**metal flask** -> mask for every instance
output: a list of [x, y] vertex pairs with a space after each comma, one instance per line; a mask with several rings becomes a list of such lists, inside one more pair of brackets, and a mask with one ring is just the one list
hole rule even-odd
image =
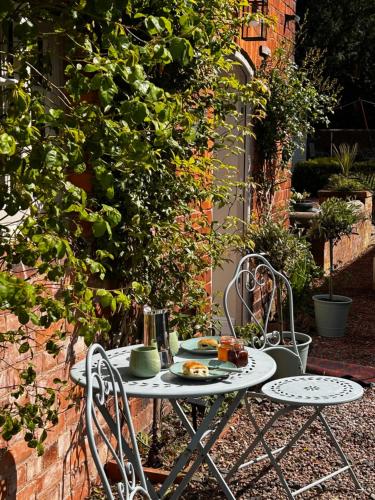
[[153, 309], [148, 306], [144, 307], [144, 346], [156, 346], [158, 350], [161, 363], [161, 368], [163, 369], [167, 368], [173, 364], [173, 357], [170, 349], [168, 323], [168, 315], [169, 313], [167, 309]]

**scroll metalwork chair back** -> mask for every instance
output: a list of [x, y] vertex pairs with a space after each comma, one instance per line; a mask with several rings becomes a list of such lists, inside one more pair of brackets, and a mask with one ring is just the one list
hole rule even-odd
[[[119, 498], [123, 500], [130, 500], [136, 497], [150, 498], [147, 489], [145, 477], [142, 467], [127, 397], [119, 371], [113, 366], [105, 350], [98, 344], [94, 344], [89, 349], [86, 360], [86, 424], [88, 441], [93, 458], [108, 499], [114, 498], [110, 485], [101, 460], [95, 437], [98, 435], [117, 464], [121, 479], [117, 484]], [[124, 435], [125, 428], [129, 437], [130, 446], [126, 441]]]
[[[224, 311], [232, 335], [236, 337], [236, 331], [229, 306], [230, 293], [235, 293], [243, 307], [247, 323], [254, 324], [254, 332], [251, 339], [251, 347], [265, 351], [275, 359], [278, 369], [274, 378], [278, 378], [290, 375], [296, 375], [304, 373], [302, 362], [297, 346], [294, 324], [293, 295], [289, 281], [283, 274], [273, 268], [269, 261], [262, 255], [256, 253], [245, 255], [238, 264], [233, 277], [226, 287], [224, 294]], [[285, 331], [269, 331], [269, 325], [276, 301], [280, 299], [285, 290], [286, 296], [289, 330]], [[254, 302], [261, 300], [260, 308], [262, 321], [254, 310]], [[288, 338], [288, 348], [283, 345]]]

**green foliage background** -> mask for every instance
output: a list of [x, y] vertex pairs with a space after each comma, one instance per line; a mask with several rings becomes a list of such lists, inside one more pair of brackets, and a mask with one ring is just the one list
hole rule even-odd
[[[32, 356], [39, 347], [56, 356], [66, 335], [65, 324], [72, 324], [88, 345], [97, 337], [111, 347], [134, 340], [141, 304], [175, 307], [174, 321], [183, 335], [192, 332], [193, 324], [207, 321], [207, 294], [204, 288], [204, 272], [218, 263], [235, 238], [228, 232], [222, 234], [201, 209], [207, 200], [217, 206], [227, 203], [234, 190], [229, 167], [222, 165], [212, 153], [222, 147], [228, 147], [232, 132], [224, 119], [228, 113], [235, 115], [235, 102], [242, 99], [260, 114], [265, 103], [266, 87], [258, 78], [243, 86], [230, 74], [239, 22], [236, 1], [175, 0], [168, 2], [157, 0], [67, 0], [63, 2], [6, 0], [0, 3], [2, 73], [7, 79], [0, 88], [2, 115], [0, 126], [0, 171], [5, 182], [1, 186], [1, 238], [0, 309], [18, 316], [20, 328], [0, 333], [0, 346], [4, 354], [15, 345], [25, 360], [25, 366], [18, 370], [19, 380], [9, 401], [0, 410], [0, 427], [6, 440], [22, 431], [30, 446], [42, 454], [48, 427], [57, 422], [56, 392], [64, 382], [57, 379], [51, 387], [41, 387]], [[36, 346], [34, 333], [50, 326], [54, 330], [44, 346]], [[65, 76], [63, 85], [52, 77], [51, 69], [57, 60]], [[9, 225], [7, 217], [21, 213], [18, 226]], [[218, 170], [226, 168], [225, 180], [212, 182]], [[85, 190], [78, 187], [83, 180], [89, 185]], [[25, 279], [21, 270], [29, 269]]]
[[[297, 60], [304, 56], [305, 51], [311, 48], [319, 48], [325, 51], [326, 66], [325, 75], [338, 80], [344, 89], [344, 102], [351, 102], [358, 98], [374, 100], [375, 82], [375, 67], [373, 53], [373, 48], [375, 41], [375, 0], [342, 0], [338, 2], [331, 0], [305, 0], [297, 2], [299, 13], [304, 19], [305, 36], [297, 54]], [[356, 113], [359, 118], [362, 127], [361, 115], [358, 109]], [[349, 122], [348, 127], [353, 128], [353, 122]]]
[[271, 215], [273, 208], [274, 194], [286, 179], [285, 171], [297, 149], [304, 150], [307, 136], [313, 133], [315, 126], [319, 124], [328, 125], [330, 116], [338, 99], [338, 90], [336, 82], [326, 78], [323, 73], [324, 65], [321, 52], [314, 50], [309, 51], [299, 66], [293, 61], [294, 46], [287, 43], [275, 51], [272, 58], [264, 63], [256, 75], [267, 84], [270, 93], [266, 103], [265, 114], [266, 118], [257, 122], [254, 129], [257, 140], [258, 154], [261, 167], [257, 171], [255, 177], [257, 188], [257, 201], [260, 213], [268, 219]]
[[[295, 189], [300, 192], [307, 190], [313, 195], [316, 195], [317, 191], [326, 187], [331, 176], [340, 173], [340, 166], [335, 158], [330, 158], [322, 157], [299, 162], [294, 167], [292, 177], [292, 184]], [[355, 177], [362, 181], [364, 186], [373, 190], [374, 184], [370, 182], [373, 179], [375, 170], [375, 161], [355, 161], [351, 169]]]

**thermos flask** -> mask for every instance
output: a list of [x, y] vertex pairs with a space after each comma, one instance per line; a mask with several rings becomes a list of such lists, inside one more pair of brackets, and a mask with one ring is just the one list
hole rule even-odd
[[173, 364], [173, 357], [170, 349], [169, 338], [168, 319], [169, 311], [166, 309], [153, 309], [149, 306], [145, 306], [143, 311], [144, 313], [144, 346], [156, 346], [158, 350], [161, 363], [161, 368], [163, 369], [167, 368]]

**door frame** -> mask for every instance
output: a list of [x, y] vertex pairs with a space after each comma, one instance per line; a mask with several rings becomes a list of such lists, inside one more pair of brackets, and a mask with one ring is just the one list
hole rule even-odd
[[[240, 173], [243, 180], [247, 180], [251, 173], [252, 162], [251, 159], [251, 137], [247, 135], [244, 138], [244, 150], [243, 159], [244, 157], [243, 165], [239, 166], [242, 171]], [[244, 73], [245, 82], [247, 82], [254, 77], [254, 70], [251, 64], [245, 55], [238, 50], [233, 54], [232, 59], [240, 64], [236, 66]], [[250, 188], [247, 188], [246, 192], [244, 193], [245, 197], [243, 204], [242, 212], [243, 220], [249, 221], [251, 216], [251, 195]], [[238, 310], [236, 305], [236, 311], [234, 311], [236, 316], [234, 320], [242, 324], [247, 321], [247, 320], [243, 306], [241, 306], [241, 311]], [[226, 318], [221, 316], [217, 318], [220, 322], [222, 326], [222, 330], [224, 334], [229, 334], [229, 329]], [[249, 104], [245, 104], [244, 108], [241, 110], [244, 116], [244, 123], [246, 124], [251, 113], [251, 109]], [[212, 292], [215, 293], [214, 273], [212, 274], [213, 282]], [[234, 262], [233, 271], [234, 273], [234, 266], [237, 262]]]

